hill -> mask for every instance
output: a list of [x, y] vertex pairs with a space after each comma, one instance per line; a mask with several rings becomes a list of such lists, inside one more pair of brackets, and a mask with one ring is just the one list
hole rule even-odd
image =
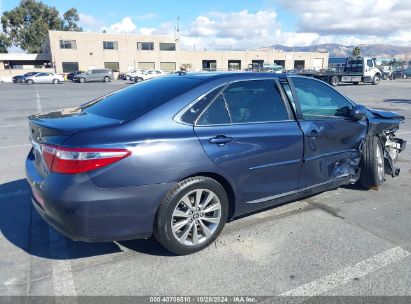
[[[307, 46], [301, 46], [291, 47], [283, 45], [278, 44], [271, 46], [259, 48], [257, 50], [270, 50], [274, 49], [278, 51], [312, 52], [316, 51], [321, 52], [328, 52], [330, 57], [347, 57], [351, 55], [351, 53], [355, 46], [347, 46], [339, 44], [323, 44]], [[390, 45], [382, 44], [372, 44], [368, 45], [360, 45], [361, 51], [361, 55], [369, 57], [402, 57], [404, 56], [411, 57], [411, 47], [406, 47]]]

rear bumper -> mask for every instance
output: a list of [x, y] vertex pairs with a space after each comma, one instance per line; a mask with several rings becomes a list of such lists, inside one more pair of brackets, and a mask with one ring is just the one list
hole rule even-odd
[[32, 198], [34, 206], [43, 219], [63, 234], [74, 240], [78, 240], [92, 242], [124, 240], [151, 237], [156, 212], [159, 205], [166, 192], [172, 187], [174, 183], [117, 188], [99, 188], [94, 185], [87, 174], [65, 174], [49, 173], [44, 179], [40, 176], [29, 155], [26, 164], [26, 176], [34, 194]]

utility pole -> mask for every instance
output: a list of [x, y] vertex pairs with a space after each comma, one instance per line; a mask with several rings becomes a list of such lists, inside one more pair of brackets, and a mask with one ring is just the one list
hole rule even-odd
[[179, 18], [180, 18], [178, 15], [177, 20], [177, 24], [175, 30], [175, 40], [176, 46], [175, 50], [176, 58], [176, 70], [181, 70], [181, 66], [179, 54], [179, 43], [180, 35]]
[[180, 17], [178, 15], [177, 20], [177, 24], [175, 28], [175, 42], [178, 42], [180, 38], [179, 34], [180, 36], [179, 20]]

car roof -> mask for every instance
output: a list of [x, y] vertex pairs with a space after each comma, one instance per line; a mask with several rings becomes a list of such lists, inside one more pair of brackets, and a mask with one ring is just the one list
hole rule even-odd
[[285, 78], [290, 75], [265, 72], [248, 72], [243, 72], [182, 72], [178, 73], [178, 72], [170, 74], [168, 77], [183, 77], [195, 79], [200, 79], [205, 81], [209, 81], [227, 78], [249, 79], [252, 78]]

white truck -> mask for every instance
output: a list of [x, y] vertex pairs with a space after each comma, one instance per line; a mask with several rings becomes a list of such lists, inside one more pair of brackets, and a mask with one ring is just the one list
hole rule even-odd
[[376, 67], [375, 59], [366, 57], [350, 57], [346, 59], [346, 63], [343, 72], [338, 72], [327, 70], [323, 72], [307, 73], [302, 73], [302, 75], [309, 76], [322, 80], [328, 83], [333, 86], [336, 86], [340, 83], [348, 83], [359, 84], [360, 82], [369, 83], [375, 85], [379, 84], [379, 83], [382, 78], [382, 74], [381, 70]]

